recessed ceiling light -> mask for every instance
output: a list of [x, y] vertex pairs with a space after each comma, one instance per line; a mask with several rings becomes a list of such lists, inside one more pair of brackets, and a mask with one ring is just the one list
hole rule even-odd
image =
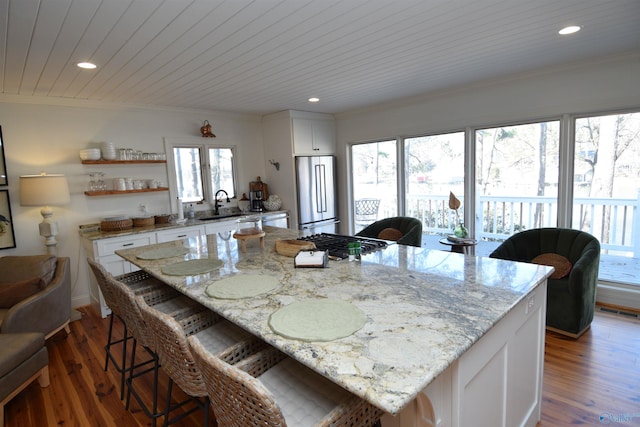
[[312, 97], [307, 100], [312, 103], [316, 103], [319, 102], [320, 99], [316, 97]]
[[97, 65], [94, 64], [89, 62], [81, 62], [77, 63], [77, 65], [79, 68], [86, 69], [93, 69], [97, 68]]
[[581, 30], [581, 27], [579, 26], [567, 26], [559, 31], [558, 33], [561, 35], [566, 35], [575, 33]]

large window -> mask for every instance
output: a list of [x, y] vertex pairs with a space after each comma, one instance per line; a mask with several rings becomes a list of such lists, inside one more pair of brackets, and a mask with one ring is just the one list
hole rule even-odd
[[398, 211], [397, 202], [398, 185], [397, 168], [397, 140], [385, 141], [354, 145], [351, 148], [351, 164], [353, 188], [355, 233], [380, 218], [396, 216]]
[[234, 147], [215, 146], [208, 144], [197, 145], [191, 144], [175, 144], [167, 144], [171, 151], [170, 162], [173, 166], [174, 180], [176, 196], [186, 203], [198, 203], [211, 202], [217, 190], [225, 190], [230, 198], [236, 197], [236, 188], [234, 156]]
[[448, 200], [451, 191], [457, 198], [464, 202], [464, 151], [465, 144], [464, 131], [446, 134], [408, 138], [404, 140], [405, 211], [407, 215], [421, 219], [423, 226], [423, 231], [431, 233], [439, 233], [445, 230], [453, 230], [457, 221], [462, 221], [464, 209], [463, 203], [456, 216], [449, 207]]
[[640, 113], [586, 117], [575, 120], [574, 192], [572, 224], [573, 228], [580, 229], [596, 236], [599, 240], [605, 256], [640, 257], [640, 220], [638, 216], [640, 212]]
[[[502, 241], [514, 233], [527, 229], [557, 226], [558, 187], [559, 181], [559, 121], [552, 121], [519, 125], [480, 129], [475, 132], [476, 173], [475, 180], [476, 196], [475, 223], [476, 236], [486, 241]], [[489, 245], [485, 247], [489, 252], [493, 247]]]
[[[397, 206], [397, 213], [421, 219], [424, 231], [423, 246], [433, 249], [447, 250], [439, 241], [450, 232], [461, 216], [478, 242], [474, 249], [476, 255], [487, 256], [503, 241], [511, 235], [523, 230], [542, 227], [571, 227], [585, 231], [598, 238], [602, 248], [599, 280], [635, 285], [640, 283], [640, 133], [640, 111], [579, 117], [565, 116], [560, 120], [480, 128], [467, 128], [466, 131], [406, 138], [383, 142], [352, 145], [352, 178], [354, 185], [353, 202], [366, 198], [377, 198], [387, 206]], [[450, 190], [463, 202], [457, 216], [449, 209], [448, 197]], [[397, 168], [389, 166], [396, 146], [402, 155]], [[378, 211], [376, 219], [395, 215], [394, 211]], [[397, 181], [390, 177], [394, 170], [397, 175]]]

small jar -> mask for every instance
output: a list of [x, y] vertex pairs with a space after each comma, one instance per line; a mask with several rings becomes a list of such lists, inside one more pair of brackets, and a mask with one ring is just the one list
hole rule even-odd
[[361, 258], [361, 244], [358, 240], [354, 242], [348, 242], [348, 257], [349, 261], [359, 261]]

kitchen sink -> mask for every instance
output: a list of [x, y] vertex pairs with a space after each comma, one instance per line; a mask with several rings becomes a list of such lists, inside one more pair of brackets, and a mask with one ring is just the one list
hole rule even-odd
[[236, 213], [213, 215], [211, 216], [198, 218], [199, 220], [204, 221], [209, 221], [219, 219], [223, 219], [227, 218], [238, 217], [246, 215], [246, 214], [238, 212]]

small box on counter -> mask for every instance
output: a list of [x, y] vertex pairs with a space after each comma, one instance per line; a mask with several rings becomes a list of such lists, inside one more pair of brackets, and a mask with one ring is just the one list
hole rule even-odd
[[310, 250], [302, 250], [294, 257], [294, 266], [297, 268], [323, 268], [327, 266], [328, 262], [328, 251]]

